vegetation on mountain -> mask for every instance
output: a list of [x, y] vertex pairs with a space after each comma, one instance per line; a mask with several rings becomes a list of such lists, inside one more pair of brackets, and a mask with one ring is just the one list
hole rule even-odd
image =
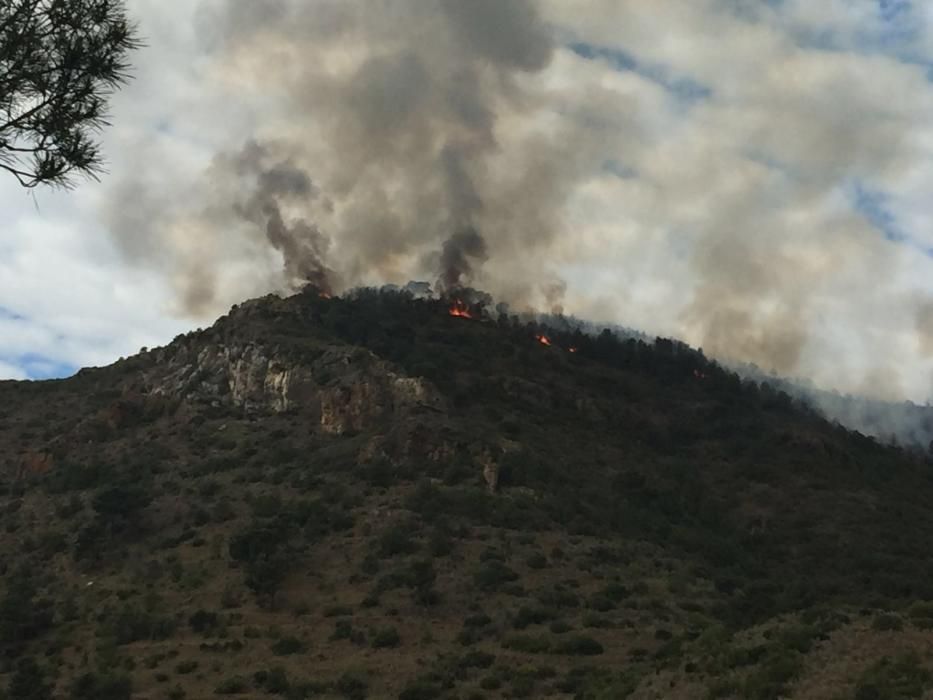
[[289, 299], [266, 298], [241, 305], [209, 329], [179, 337], [171, 345], [57, 382], [0, 382], [0, 686], [8, 697], [305, 697], [858, 698], [918, 697], [933, 685], [933, 622], [931, 465], [925, 456], [891, 447], [827, 422], [783, 392], [737, 377], [681, 343], [543, 327], [514, 318], [451, 318], [444, 302], [366, 291], [331, 300], [310, 290]]

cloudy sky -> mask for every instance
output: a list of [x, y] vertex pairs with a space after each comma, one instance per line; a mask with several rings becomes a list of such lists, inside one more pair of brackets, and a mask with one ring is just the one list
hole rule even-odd
[[104, 364], [209, 322], [236, 301], [271, 291], [284, 292], [310, 270], [326, 272], [333, 287], [439, 278], [456, 231], [477, 230], [484, 250], [457, 251], [468, 269], [462, 278], [524, 309], [561, 305], [567, 312], [685, 339], [715, 355], [748, 361], [841, 390], [926, 402], [933, 393], [933, 78], [933, 14], [928, 3], [899, 0], [476, 0], [467, 4], [448, 0], [128, 0], [148, 46], [135, 56], [135, 81], [113, 100], [113, 127], [104, 135], [109, 174], [69, 192], [23, 192], [13, 180], [0, 180], [0, 378], [64, 377], [80, 366]]

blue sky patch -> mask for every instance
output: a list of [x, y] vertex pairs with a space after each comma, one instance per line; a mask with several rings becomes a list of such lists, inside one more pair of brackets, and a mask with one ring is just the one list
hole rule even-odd
[[621, 179], [632, 179], [638, 177], [638, 172], [634, 169], [615, 159], [605, 160], [602, 166], [603, 170]]
[[9, 358], [0, 358], [12, 365], [21, 369], [29, 379], [39, 380], [70, 377], [80, 369], [75, 365], [38, 354], [30, 353], [19, 357]]
[[2, 306], [0, 306], [0, 320], [15, 321], [26, 321], [27, 318], [17, 313], [12, 310]]
[[63, 378], [71, 376], [76, 373], [79, 368], [72, 364], [44, 357], [40, 355], [28, 355], [20, 359], [19, 365], [24, 369], [28, 377], [36, 380], [56, 378]]
[[632, 72], [660, 85], [684, 103], [692, 103], [712, 97], [712, 90], [691, 78], [683, 76], [672, 76], [668, 68], [658, 65], [650, 65], [642, 63], [635, 56], [624, 50], [580, 42], [570, 43], [569, 48], [577, 55], [588, 60], [603, 60], [616, 70], [622, 72]]
[[882, 233], [887, 240], [896, 243], [908, 242], [910, 238], [901, 228], [889, 203], [890, 196], [882, 191], [870, 189], [862, 181], [856, 181], [852, 189], [853, 206], [861, 214], [877, 229]]
[[775, 171], [788, 178], [795, 178], [795, 173], [791, 166], [786, 162], [781, 160], [775, 156], [762, 150], [752, 149], [745, 149], [743, 152], [744, 157], [769, 169]]

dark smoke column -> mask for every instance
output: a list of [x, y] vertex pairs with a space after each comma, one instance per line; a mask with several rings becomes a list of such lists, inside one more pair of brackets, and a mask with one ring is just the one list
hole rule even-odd
[[440, 293], [447, 293], [462, 286], [469, 281], [476, 263], [481, 263], [487, 259], [487, 249], [485, 241], [472, 227], [452, 235], [443, 245], [440, 258], [441, 274], [438, 284]]
[[282, 254], [286, 282], [295, 288], [309, 283], [329, 294], [332, 288], [332, 273], [324, 262], [330, 242], [314, 224], [298, 216], [287, 221], [282, 212], [282, 204], [291, 201], [306, 202], [316, 197], [318, 193], [307, 173], [289, 161], [269, 162], [271, 158], [267, 148], [255, 142], [250, 142], [232, 160], [239, 175], [254, 181], [252, 195], [243, 203], [235, 204], [235, 211], [245, 220], [264, 227], [267, 241]]
[[[531, 0], [201, 0], [197, 30], [215, 87], [231, 110], [242, 109], [244, 126], [219, 147], [210, 166], [198, 179], [128, 183], [112, 202], [114, 232], [131, 254], [153, 250], [193, 314], [237, 302], [237, 292], [254, 294], [264, 286], [284, 291], [308, 282], [338, 292], [349, 286], [428, 278], [441, 290], [478, 283], [495, 288], [499, 280], [484, 275], [483, 264], [495, 256], [515, 255], [533, 246], [543, 252], [556, 237], [555, 215], [575, 174], [564, 156], [567, 142], [548, 141], [521, 126], [533, 124], [540, 106], [529, 79], [549, 66], [554, 50], [553, 36]], [[517, 270], [499, 287], [537, 289], [539, 279], [525, 279]], [[284, 264], [279, 279], [272, 270], [257, 243], [281, 254]], [[132, 213], [122, 206], [127, 191], [143, 199]]]

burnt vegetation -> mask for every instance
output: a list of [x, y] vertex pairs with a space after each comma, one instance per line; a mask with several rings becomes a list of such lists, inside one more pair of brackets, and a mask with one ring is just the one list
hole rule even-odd
[[[0, 685], [8, 697], [204, 697], [208, 695], [310, 697], [625, 697], [641, 688], [693, 697], [774, 698], [834, 685], [840, 697], [917, 697], [930, 686], [932, 663], [916, 646], [933, 649], [931, 465], [925, 456], [888, 446], [831, 424], [778, 389], [741, 379], [680, 342], [585, 334], [510, 317], [452, 317], [449, 302], [416, 300], [402, 293], [363, 291], [332, 300], [309, 290], [289, 299], [265, 298], [234, 310], [210, 329], [180, 337], [170, 346], [53, 383], [0, 382]], [[223, 394], [154, 392], [145, 380], [180, 351], [255, 346], [293, 367], [315, 367], [314, 394], [286, 406], [239, 405]], [[377, 393], [377, 366], [392, 383], [420, 377], [440, 398], [408, 408]], [[340, 430], [325, 430], [325, 404], [350, 416]], [[851, 645], [860, 643], [858, 668], [842, 667]]]

